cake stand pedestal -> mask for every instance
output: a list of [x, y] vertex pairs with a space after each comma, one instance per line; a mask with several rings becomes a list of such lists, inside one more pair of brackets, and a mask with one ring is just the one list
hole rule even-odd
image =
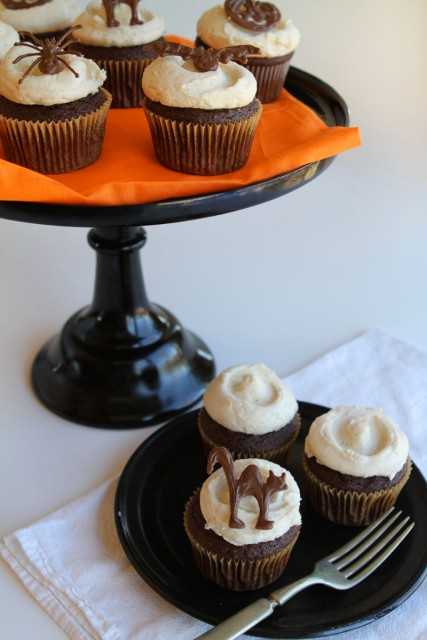
[[[114, 429], [138, 428], [159, 423], [194, 405], [201, 397], [205, 387], [215, 374], [214, 358], [204, 342], [182, 326], [175, 316], [161, 306], [151, 303], [146, 293], [139, 253], [147, 240], [143, 226], [187, 221], [241, 210], [286, 194], [306, 184], [322, 173], [334, 160], [329, 158], [276, 177], [235, 190], [201, 196], [141, 205], [113, 207], [82, 207], [20, 202], [0, 202], [0, 217], [17, 221], [60, 226], [93, 227], [88, 236], [90, 246], [96, 251], [97, 261], [94, 296], [92, 304], [73, 315], [59, 334], [50, 340], [37, 355], [32, 372], [33, 387], [40, 400], [53, 412], [71, 421], [89, 426]], [[348, 111], [344, 100], [329, 86], [317, 78], [292, 67], [288, 77], [286, 88], [320, 115], [329, 126], [347, 126], [349, 122]]]

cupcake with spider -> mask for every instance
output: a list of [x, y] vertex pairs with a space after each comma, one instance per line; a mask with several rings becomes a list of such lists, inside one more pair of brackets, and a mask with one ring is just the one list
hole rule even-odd
[[78, 51], [97, 62], [100, 67], [106, 70], [107, 74], [106, 86], [113, 96], [113, 107], [118, 108], [142, 107], [143, 98], [141, 80], [144, 70], [157, 56], [156, 45], [163, 41], [165, 30], [164, 19], [145, 9], [141, 0], [95, 0], [75, 22], [83, 27], [75, 34], [78, 41]]
[[64, 35], [66, 31], [70, 28], [79, 14], [85, 9], [90, 0], [0, 0], [0, 19], [12, 26], [19, 32], [29, 32], [42, 39], [55, 37], [54, 38], [58, 39]]
[[259, 50], [259, 54], [250, 56], [247, 66], [257, 79], [258, 87], [257, 97], [264, 103], [274, 102], [279, 96], [285, 81], [293, 55], [300, 42], [300, 33], [290, 19], [284, 17], [278, 7], [273, 3], [254, 0], [225, 0], [224, 4], [215, 6], [202, 15], [197, 26], [197, 36], [196, 45], [220, 49], [224, 47], [246, 44], [256, 46]]
[[0, 62], [0, 135], [7, 160], [42, 173], [62, 173], [76, 170], [95, 162], [101, 153], [107, 115], [111, 102], [111, 96], [103, 87], [106, 73], [93, 62], [71, 52], [70, 47], [73, 41], [73, 27], [59, 39], [47, 39], [43, 41], [34, 36], [26, 35], [24, 41], [13, 46]]

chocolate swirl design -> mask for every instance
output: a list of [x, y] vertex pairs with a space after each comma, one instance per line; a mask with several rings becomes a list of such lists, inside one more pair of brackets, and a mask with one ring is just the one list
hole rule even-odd
[[12, 10], [22, 10], [44, 5], [49, 3], [53, 0], [2, 0], [3, 4], [7, 9]]
[[259, 53], [259, 49], [251, 45], [241, 45], [217, 50], [215, 49], [207, 49], [203, 47], [192, 48], [177, 44], [164, 41], [156, 45], [156, 51], [160, 56], [169, 55], [176, 55], [181, 57], [185, 60], [191, 60], [197, 70], [201, 72], [216, 71], [220, 63], [227, 63], [232, 60], [245, 66], [248, 62], [248, 56]]
[[256, 32], [264, 32], [269, 30], [281, 20], [281, 12], [276, 6], [270, 3], [253, 0], [226, 0], [224, 4], [224, 8], [227, 16], [236, 24], [245, 29]]

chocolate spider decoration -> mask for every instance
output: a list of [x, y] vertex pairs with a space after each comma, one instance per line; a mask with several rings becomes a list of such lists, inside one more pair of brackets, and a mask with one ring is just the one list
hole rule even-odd
[[40, 6], [50, 3], [53, 0], [2, 0], [3, 4], [7, 9], [12, 10], [21, 10], [28, 9], [33, 7]]
[[[18, 56], [13, 62], [14, 65], [24, 59], [34, 57], [35, 59], [25, 72], [19, 82], [20, 85], [29, 75], [36, 66], [42, 74], [53, 75], [60, 73], [64, 67], [71, 71], [77, 79], [79, 75], [62, 56], [68, 53], [67, 49], [74, 43], [73, 32], [82, 27], [73, 25], [60, 39], [50, 38], [43, 41], [32, 34], [25, 32], [21, 34], [24, 39], [21, 43], [16, 44], [34, 50], [33, 52]], [[77, 53], [73, 55], [81, 55]]]
[[281, 12], [276, 6], [268, 2], [263, 2], [255, 0], [226, 0], [224, 4], [224, 8], [227, 16], [236, 24], [250, 31], [261, 32], [267, 31], [281, 20]]
[[117, 5], [122, 3], [128, 5], [131, 10], [131, 15], [130, 26], [140, 25], [144, 22], [139, 18], [138, 11], [138, 7], [140, 0], [103, 0], [103, 4], [106, 14], [106, 22], [108, 27], [116, 27], [120, 26], [120, 22], [115, 18], [115, 10]]
[[230, 528], [240, 529], [245, 527], [245, 523], [238, 518], [238, 511], [240, 499], [246, 496], [252, 496], [257, 500], [259, 508], [259, 516], [255, 528], [261, 530], [268, 530], [273, 528], [274, 522], [268, 519], [268, 511], [271, 499], [274, 493], [287, 489], [286, 481], [284, 472], [280, 477], [275, 475], [270, 471], [267, 481], [264, 481], [257, 466], [252, 464], [246, 467], [238, 480], [234, 474], [233, 459], [229, 450], [224, 447], [217, 447], [211, 450], [208, 458], [207, 473], [210, 475], [218, 463], [222, 467], [228, 483], [230, 500], [230, 515], [229, 524]]
[[160, 56], [167, 55], [176, 55], [181, 57], [185, 60], [191, 60], [198, 71], [203, 72], [214, 71], [218, 69], [219, 63], [226, 63], [232, 60], [243, 65], [248, 64], [248, 56], [259, 53], [259, 49], [251, 45], [245, 45], [223, 48], [225, 49], [207, 49], [203, 47], [192, 48], [164, 41], [156, 45], [156, 50]]

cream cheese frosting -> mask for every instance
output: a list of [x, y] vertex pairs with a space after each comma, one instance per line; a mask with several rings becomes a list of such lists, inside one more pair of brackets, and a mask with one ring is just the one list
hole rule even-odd
[[297, 48], [301, 39], [300, 33], [292, 21], [283, 19], [269, 30], [264, 32], [256, 32], [247, 30], [237, 25], [228, 18], [223, 6], [218, 5], [204, 13], [198, 21], [197, 30], [198, 35], [208, 46], [218, 49], [229, 46], [244, 45], [254, 45], [260, 49], [260, 55], [264, 57], [277, 57], [289, 54]]
[[157, 59], [146, 68], [142, 81], [142, 87], [146, 96], [153, 101], [158, 102], [166, 106], [188, 108], [195, 108], [207, 110], [237, 108], [247, 106], [255, 99], [257, 88], [256, 80], [252, 73], [242, 66], [233, 62], [219, 65], [216, 71], [201, 72], [196, 69], [192, 61], [186, 61], [179, 56], [168, 56]]
[[78, 79], [66, 68], [58, 74], [50, 75], [41, 74], [37, 67], [25, 79], [21, 84], [18, 83], [35, 58], [28, 58], [15, 64], [13, 62], [17, 57], [30, 51], [25, 45], [17, 45], [10, 50], [0, 62], [0, 95], [16, 103], [32, 105], [40, 105], [49, 106], [67, 103], [84, 98], [97, 92], [102, 86], [106, 79], [106, 72], [100, 69], [94, 61], [70, 54], [65, 54], [61, 57], [65, 59], [79, 75]]
[[305, 442], [305, 453], [310, 458], [314, 457], [319, 464], [344, 474], [365, 478], [376, 476], [386, 477], [392, 480], [395, 476], [404, 466], [409, 454], [409, 445], [407, 437], [392, 420], [387, 417], [381, 409], [376, 409], [353, 407], [339, 407], [315, 419], [311, 427]]
[[7, 52], [19, 41], [19, 36], [16, 30], [10, 25], [0, 21], [0, 58], [4, 57]]
[[280, 379], [273, 371], [263, 364], [236, 366], [225, 370], [209, 384], [204, 396], [204, 408], [212, 419], [231, 431], [254, 435], [261, 435], [279, 430], [291, 421], [295, 416], [298, 410], [298, 404], [292, 391]]
[[47, 4], [35, 6], [17, 10], [11, 9], [7, 9], [0, 0], [0, 19], [11, 25], [18, 31], [28, 31], [35, 34], [39, 33], [59, 31], [64, 30], [70, 27], [77, 16], [85, 9], [88, 4], [89, 0], [52, 0]]
[[165, 32], [165, 20], [142, 8], [140, 3], [138, 10], [138, 17], [144, 21], [142, 25], [130, 25], [131, 11], [130, 7], [124, 4], [117, 4], [115, 10], [115, 18], [121, 25], [114, 27], [108, 27], [105, 10], [100, 0], [89, 6], [87, 10], [74, 21], [83, 27], [75, 33], [76, 39], [82, 43], [87, 45], [105, 47], [120, 47], [139, 46], [150, 43], [162, 37]]
[[255, 529], [259, 515], [259, 508], [256, 499], [252, 496], [246, 496], [239, 501], [238, 518], [244, 522], [245, 528], [237, 529], [229, 528], [230, 508], [229, 488], [223, 468], [219, 468], [203, 483], [200, 494], [200, 508], [206, 523], [205, 527], [235, 546], [240, 546], [272, 541], [284, 535], [292, 526], [301, 526], [301, 517], [299, 508], [301, 499], [299, 488], [289, 471], [270, 461], [257, 459], [236, 460], [233, 465], [235, 475], [238, 479], [246, 467], [252, 464], [256, 464], [265, 482], [271, 470], [277, 477], [285, 473], [287, 488], [273, 494], [267, 516], [274, 523], [272, 529], [265, 530]]

